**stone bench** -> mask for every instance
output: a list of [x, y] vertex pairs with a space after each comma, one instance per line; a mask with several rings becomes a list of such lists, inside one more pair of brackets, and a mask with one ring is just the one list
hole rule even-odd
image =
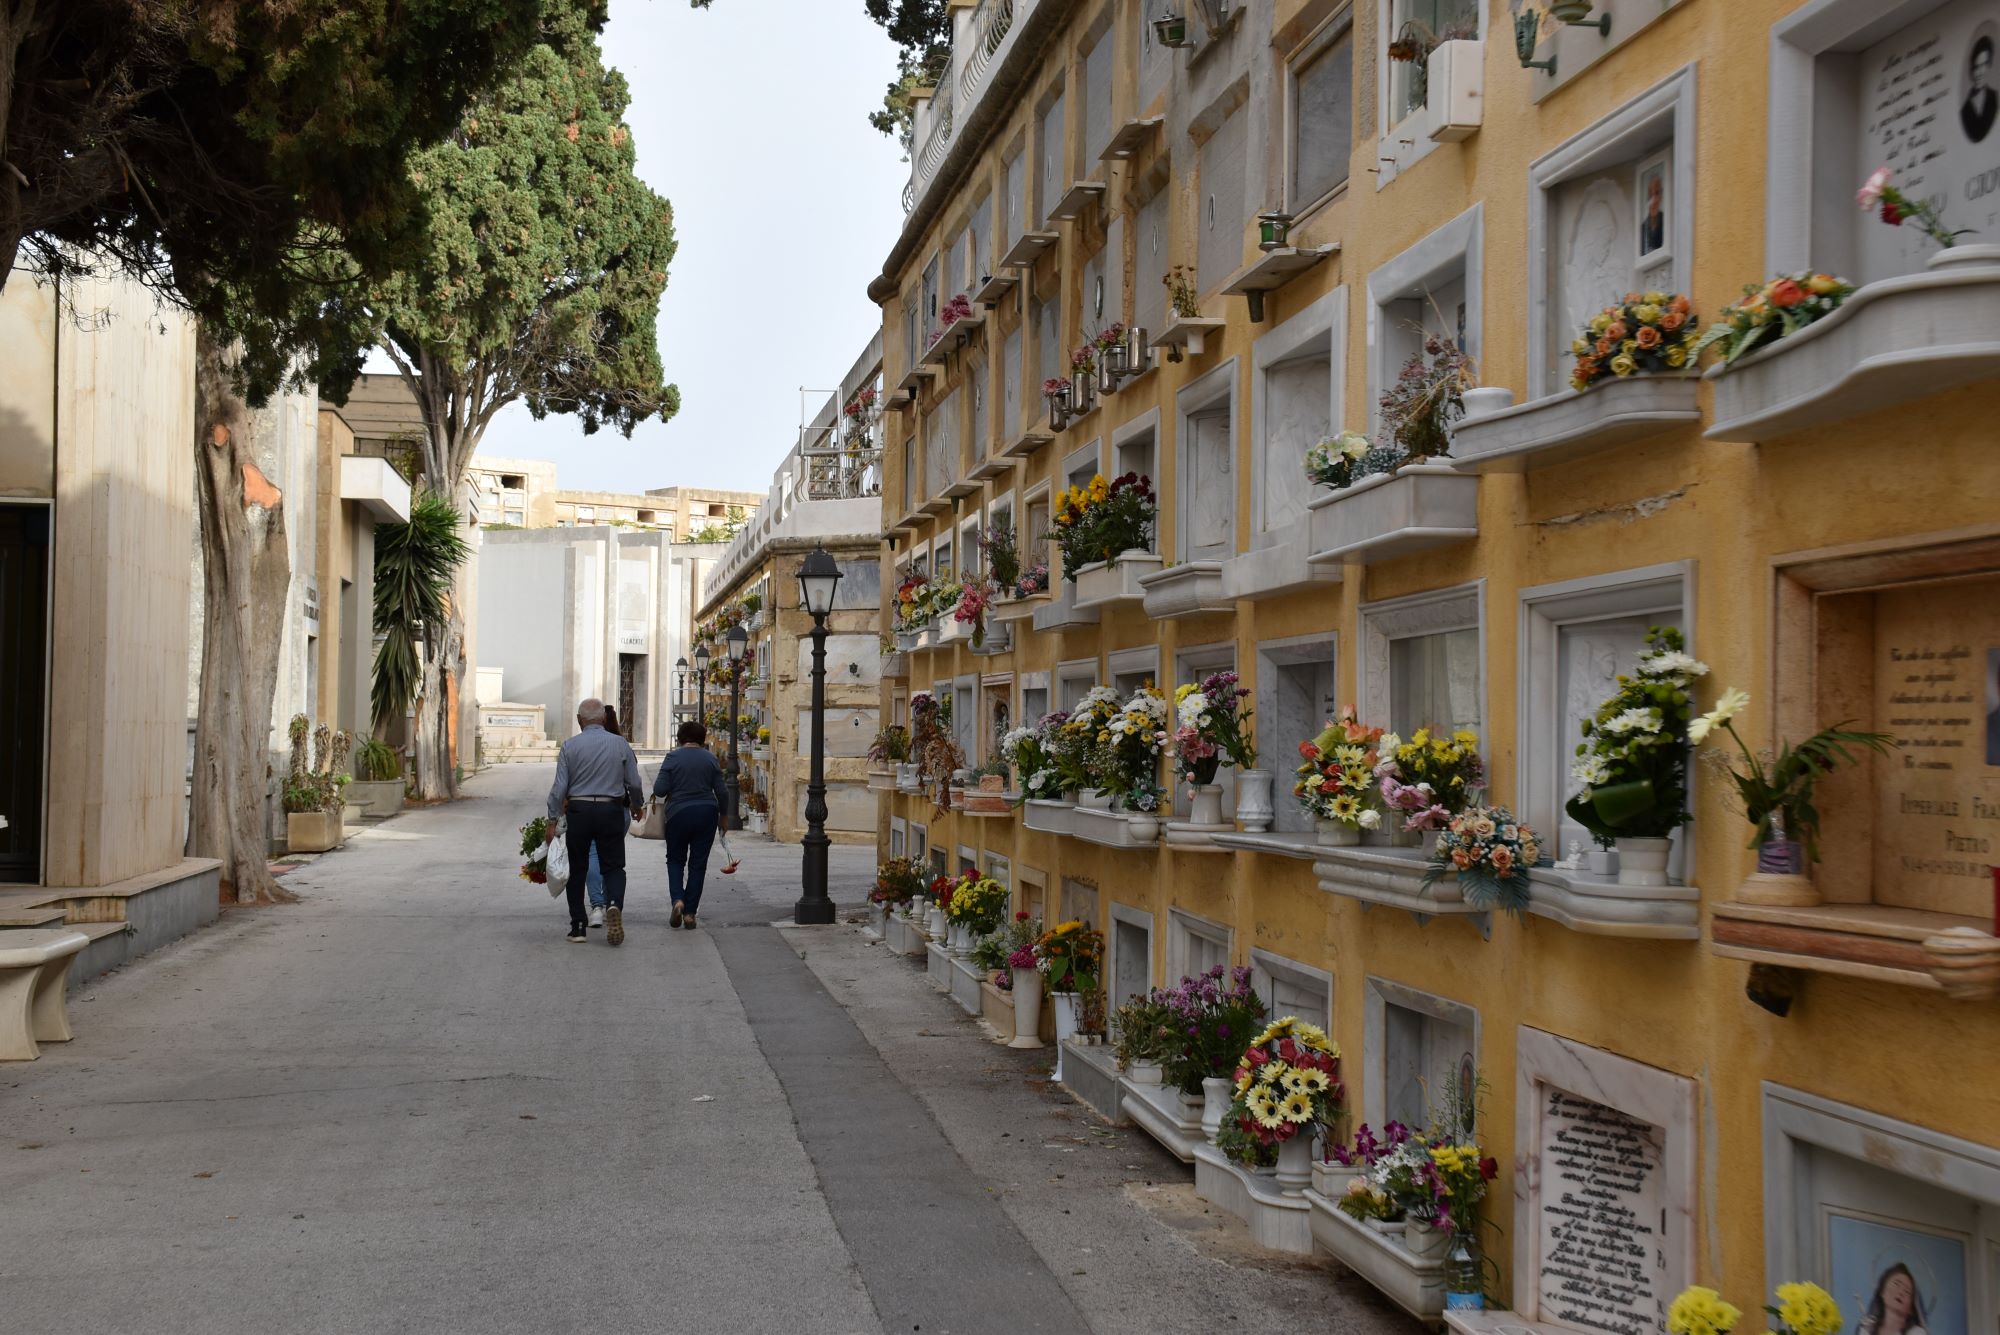
[[72, 1038], [65, 1005], [66, 974], [71, 960], [90, 943], [87, 935], [64, 928], [37, 929], [0, 931], [0, 1060], [32, 1060], [39, 1055], [39, 1042], [65, 1042]]

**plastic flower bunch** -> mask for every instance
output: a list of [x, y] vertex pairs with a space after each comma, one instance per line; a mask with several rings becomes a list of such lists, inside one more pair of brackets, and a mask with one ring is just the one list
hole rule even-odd
[[1384, 1126], [1379, 1139], [1366, 1123], [1357, 1130], [1352, 1147], [1336, 1147], [1331, 1151], [1333, 1159], [1358, 1172], [1335, 1207], [1356, 1219], [1398, 1220], [1412, 1214], [1425, 1219], [1435, 1207], [1435, 1197], [1424, 1180], [1432, 1162], [1426, 1142], [1401, 1123], [1393, 1120]]
[[1124, 701], [1100, 729], [1095, 766], [1100, 786], [1119, 795], [1128, 811], [1152, 812], [1159, 808], [1158, 763], [1167, 742], [1168, 707], [1160, 691], [1146, 684]]
[[1296, 770], [1293, 794], [1304, 811], [1315, 819], [1333, 820], [1354, 828], [1373, 830], [1381, 826], [1382, 816], [1375, 774], [1381, 758], [1377, 749], [1384, 730], [1359, 725], [1356, 708], [1350, 704], [1312, 740], [1299, 744], [1300, 763]]
[[1087, 994], [1096, 992], [1104, 954], [1104, 937], [1080, 920], [1071, 920], [1060, 924], [1044, 933], [1035, 946], [1036, 962], [1052, 992], [1073, 991]]
[[1696, 1285], [1683, 1290], [1670, 1304], [1667, 1319], [1668, 1335], [1729, 1335], [1742, 1316], [1741, 1310], [1725, 1301], [1716, 1290]]
[[1004, 919], [1010, 898], [1009, 891], [995, 879], [968, 873], [954, 886], [946, 915], [955, 924], [969, 928], [977, 935], [983, 936], [996, 930]]
[[1339, 1078], [1339, 1051], [1323, 1030], [1289, 1015], [1270, 1023], [1243, 1052], [1234, 1074], [1234, 1096], [1228, 1116], [1246, 1141], [1268, 1150], [1336, 1119], [1344, 1103], [1344, 1091]]
[[1539, 838], [1532, 828], [1518, 821], [1509, 809], [1497, 806], [1472, 809], [1453, 818], [1442, 834], [1422, 880], [1427, 888], [1446, 875], [1455, 875], [1467, 901], [1479, 907], [1494, 905], [1519, 913], [1529, 901], [1529, 871], [1541, 856]]
[[1017, 598], [1027, 598], [1046, 592], [1050, 586], [1050, 571], [1046, 562], [1038, 559], [1026, 565], [1009, 587], [1012, 595]]
[[1687, 296], [1651, 291], [1643, 293], [1628, 292], [1620, 303], [1609, 306], [1588, 321], [1570, 347], [1576, 359], [1570, 383], [1578, 392], [1605, 378], [1626, 378], [1639, 374], [1672, 373], [1693, 365], [1693, 351], [1699, 341], [1698, 321]]
[[1834, 1335], [1843, 1328], [1843, 1315], [1835, 1299], [1823, 1289], [1809, 1282], [1779, 1284], [1774, 1292], [1778, 1303], [1764, 1307], [1777, 1329], [1775, 1335]]
[[1725, 366], [1765, 343], [1796, 333], [1835, 311], [1856, 289], [1847, 280], [1822, 273], [1808, 271], [1774, 278], [1761, 285], [1745, 284], [1743, 300], [1725, 307], [1718, 321], [1710, 325], [1691, 349], [1690, 357], [1697, 357], [1711, 345], [1721, 345]]
[[1248, 693], [1240, 688], [1235, 672], [1222, 672], [1177, 688], [1175, 696], [1175, 729], [1168, 745], [1180, 776], [1191, 785], [1213, 784], [1217, 771], [1224, 762], [1246, 769], [1255, 764], [1255, 752], [1243, 726], [1251, 714], [1241, 706]]
[[1421, 1182], [1429, 1188], [1433, 1199], [1432, 1221], [1438, 1228], [1456, 1231], [1468, 1231], [1476, 1221], [1478, 1205], [1485, 1198], [1488, 1183], [1497, 1175], [1497, 1161], [1482, 1155], [1476, 1143], [1432, 1140], [1427, 1147], [1430, 1164], [1418, 1174]]
[[1379, 738], [1377, 775], [1381, 797], [1388, 811], [1401, 816], [1403, 831], [1444, 830], [1453, 815], [1470, 805], [1473, 793], [1483, 785], [1484, 775], [1477, 734], [1464, 728], [1449, 734], [1420, 727], [1407, 742], [1390, 732]]
[[1956, 244], [1958, 237], [1968, 234], [1972, 229], [1948, 229], [1933, 205], [1911, 198], [1894, 185], [1890, 168], [1883, 166], [1871, 173], [1857, 193], [1857, 202], [1864, 213], [1878, 213], [1882, 222], [1890, 226], [1899, 226], [1912, 220], [1938, 245], [1948, 248]]
[[1326, 437], [1309, 447], [1305, 457], [1305, 474], [1310, 482], [1335, 488], [1345, 488], [1365, 475], [1361, 466], [1374, 444], [1366, 435], [1352, 431], [1343, 431], [1335, 435]]
[[1667, 836], [1690, 817], [1685, 809], [1695, 683], [1709, 672], [1708, 666], [1686, 654], [1683, 634], [1673, 627], [1651, 627], [1648, 634], [1649, 651], [1640, 657], [1631, 676], [1619, 675], [1616, 690], [1582, 726], [1582, 736], [1570, 774], [1581, 787], [1565, 806], [1569, 816], [1600, 839]]
[[903, 904], [915, 898], [924, 889], [924, 878], [918, 865], [909, 858], [894, 858], [879, 864], [874, 888], [869, 895], [870, 902], [881, 904]]

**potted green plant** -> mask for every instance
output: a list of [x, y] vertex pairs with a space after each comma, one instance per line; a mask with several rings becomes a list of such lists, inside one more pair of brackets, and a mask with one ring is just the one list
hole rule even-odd
[[405, 795], [405, 784], [400, 756], [394, 749], [378, 738], [370, 737], [360, 741], [353, 750], [354, 777], [346, 791], [346, 800], [360, 807], [370, 816], [385, 817], [401, 811]]
[[1709, 669], [1686, 653], [1684, 636], [1674, 627], [1650, 627], [1647, 651], [1584, 727], [1571, 776], [1582, 786], [1564, 807], [1570, 817], [1597, 838], [1615, 840], [1619, 857], [1618, 884], [1641, 886], [1664, 886], [1672, 833], [1688, 820], [1686, 779], [1695, 684]]
[[344, 770], [351, 738], [320, 723], [315, 729], [303, 713], [290, 720], [291, 763], [281, 796], [287, 819], [287, 845], [290, 852], [324, 852], [340, 846], [343, 834], [342, 811], [344, 803], [343, 789], [351, 781]]

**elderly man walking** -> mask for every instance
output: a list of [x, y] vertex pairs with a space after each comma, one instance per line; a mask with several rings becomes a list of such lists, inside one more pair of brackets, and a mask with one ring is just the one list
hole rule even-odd
[[600, 699], [585, 699], [577, 709], [579, 732], [560, 747], [555, 779], [548, 798], [548, 816], [552, 822], [567, 814], [566, 845], [572, 873], [566, 890], [570, 924], [568, 942], [587, 941], [584, 874], [593, 846], [603, 878], [608, 945], [619, 946], [623, 940], [622, 910], [626, 885], [625, 854], [629, 821], [643, 815], [643, 790], [634, 751], [625, 739], [605, 729], [606, 707]]

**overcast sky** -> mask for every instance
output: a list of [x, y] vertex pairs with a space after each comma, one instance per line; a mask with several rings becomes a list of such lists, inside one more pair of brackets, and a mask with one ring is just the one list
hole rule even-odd
[[535, 421], [518, 405], [499, 416], [483, 438], [480, 454], [554, 460], [563, 487], [628, 491], [682, 484], [765, 491], [800, 422], [800, 387], [831, 392], [879, 326], [880, 314], [864, 294], [901, 227], [900, 193], [909, 171], [898, 144], [866, 123], [894, 70], [895, 49], [857, 0], [720, 0], [708, 11], [692, 10], [685, 0], [614, 0], [603, 44], [606, 61], [624, 72], [633, 93], [628, 118], [636, 138], [638, 173], [673, 204], [678, 244], [658, 324], [665, 375], [682, 390], [683, 407], [671, 424], [648, 423], [628, 440], [609, 430], [586, 438], [568, 417]]

